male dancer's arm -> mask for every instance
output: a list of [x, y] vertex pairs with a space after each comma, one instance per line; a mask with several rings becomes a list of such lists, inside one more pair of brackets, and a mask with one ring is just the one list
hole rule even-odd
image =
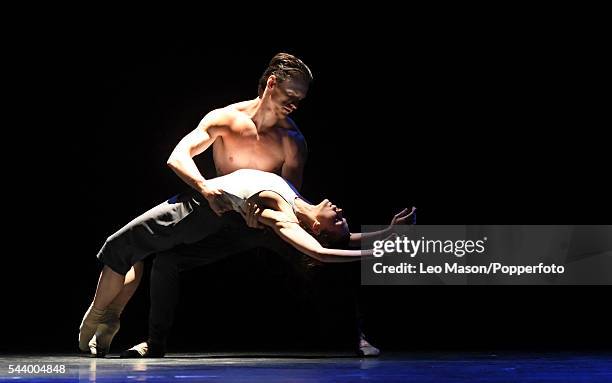
[[221, 215], [225, 211], [231, 210], [229, 203], [225, 200], [221, 191], [215, 188], [207, 187], [206, 180], [202, 175], [192, 158], [209, 148], [218, 137], [222, 137], [227, 131], [232, 122], [233, 117], [231, 113], [222, 109], [218, 109], [210, 112], [204, 117], [195, 129], [184, 137], [177, 145], [167, 161], [167, 165], [186, 183], [205, 197], [209, 203], [211, 208], [217, 215]]
[[303, 174], [304, 168], [308, 153], [307, 145], [305, 138], [300, 131], [297, 126], [292, 120], [288, 119], [293, 127], [284, 139], [283, 146], [285, 160], [282, 167], [281, 176], [286, 180], [292, 183], [295, 188], [299, 191], [302, 186]]

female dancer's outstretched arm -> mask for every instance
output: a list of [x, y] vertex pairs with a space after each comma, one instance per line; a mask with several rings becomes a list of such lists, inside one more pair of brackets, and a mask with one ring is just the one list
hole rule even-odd
[[328, 263], [333, 263], [359, 261], [362, 257], [374, 254], [372, 250], [349, 250], [326, 248], [321, 245], [314, 237], [301, 227], [298, 222], [290, 221], [285, 213], [280, 211], [267, 208], [260, 209], [256, 207], [250, 216], [245, 215], [245, 219], [256, 220], [263, 225], [271, 228], [282, 239], [301, 252], [321, 262]]
[[338, 262], [344, 262], [359, 261], [361, 257], [373, 254], [372, 250], [349, 250], [326, 248], [321, 245], [316, 239], [301, 227], [298, 223], [290, 222], [277, 222], [272, 227], [276, 234], [280, 236], [285, 241], [301, 252], [321, 262], [327, 263]]
[[352, 233], [350, 234], [349, 247], [358, 248], [362, 245], [364, 241], [372, 241], [385, 238], [394, 233], [394, 227], [398, 225], [416, 224], [416, 207], [412, 207], [412, 209], [404, 209], [394, 216], [389, 226], [382, 230], [370, 232]]

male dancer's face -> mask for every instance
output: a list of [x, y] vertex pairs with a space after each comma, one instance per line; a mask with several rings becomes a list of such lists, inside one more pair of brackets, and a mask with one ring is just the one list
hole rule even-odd
[[308, 85], [303, 81], [296, 79], [291, 79], [291, 78], [280, 82], [275, 79], [272, 83], [271, 92], [271, 99], [274, 109], [279, 116], [279, 117], [284, 118], [297, 109], [300, 101], [305, 98], [308, 90]]

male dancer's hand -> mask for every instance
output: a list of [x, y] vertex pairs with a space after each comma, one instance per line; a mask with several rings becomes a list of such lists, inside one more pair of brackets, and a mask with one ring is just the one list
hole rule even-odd
[[255, 203], [251, 202], [246, 202], [246, 211], [242, 213], [248, 227], [262, 229], [265, 227], [258, 221], [258, 217], [262, 214], [263, 210]]
[[222, 189], [210, 188], [204, 187], [201, 193], [208, 202], [212, 210], [219, 216], [228, 211], [232, 210], [231, 203], [224, 197]]

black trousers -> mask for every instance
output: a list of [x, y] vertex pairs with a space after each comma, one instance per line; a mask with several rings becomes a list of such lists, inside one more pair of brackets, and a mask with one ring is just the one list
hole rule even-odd
[[99, 252], [97, 256], [102, 262], [116, 272], [125, 275], [135, 263], [143, 260], [150, 255], [172, 249], [184, 244], [195, 243], [216, 233], [228, 224], [226, 216], [218, 217], [210, 208], [208, 203], [200, 194], [188, 192], [173, 197], [152, 208], [134, 219], [108, 238]]
[[[174, 321], [175, 310], [179, 300], [180, 276], [182, 272], [206, 265], [229, 256], [257, 248], [263, 248], [286, 258], [296, 271], [295, 277], [303, 278], [308, 287], [309, 293], [303, 296], [315, 301], [313, 307], [322, 307], [316, 303], [322, 295], [328, 297], [332, 294], [331, 299], [349, 299], [354, 308], [355, 321], [351, 325], [358, 335], [361, 331], [362, 320], [361, 305], [359, 299], [359, 272], [357, 263], [342, 265], [320, 265], [312, 267], [309, 258], [296, 250], [271, 231], [247, 228], [241, 215], [233, 213], [226, 213], [226, 225], [216, 233], [199, 242], [187, 245], [180, 245], [160, 253], [154, 259], [151, 273], [150, 294], [149, 341], [159, 344], [165, 344]], [[320, 312], [319, 317], [325, 317], [326, 313]], [[340, 278], [335, 278], [340, 274]]]

